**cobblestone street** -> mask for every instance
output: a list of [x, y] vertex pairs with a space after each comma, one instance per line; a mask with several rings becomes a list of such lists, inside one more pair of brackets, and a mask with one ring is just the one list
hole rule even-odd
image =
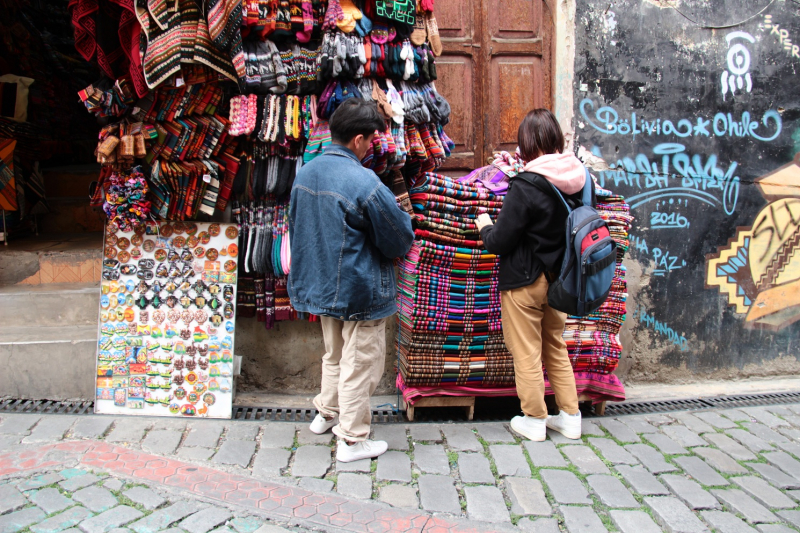
[[374, 425], [374, 438], [389, 441], [390, 451], [376, 460], [342, 464], [335, 461], [332, 435], [316, 436], [298, 424], [88, 416], [3, 414], [0, 422], [0, 532], [139, 533], [271, 533], [283, 531], [520, 531], [587, 533], [610, 531], [630, 533], [711, 531], [777, 533], [800, 530], [800, 404], [795, 405], [584, 419], [582, 441], [570, 441], [554, 433], [543, 443], [520, 440], [501, 423]]

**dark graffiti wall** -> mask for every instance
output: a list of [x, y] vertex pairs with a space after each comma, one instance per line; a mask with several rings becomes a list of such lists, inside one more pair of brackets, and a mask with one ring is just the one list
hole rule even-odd
[[625, 362], [620, 368], [630, 379], [665, 381], [702, 376], [723, 377], [784, 374], [800, 372], [800, 243], [800, 141], [800, 3], [791, 1], [740, 0], [577, 0], [576, 53], [574, 87], [576, 147], [601, 184], [626, 196], [635, 218], [628, 261], [629, 291]]

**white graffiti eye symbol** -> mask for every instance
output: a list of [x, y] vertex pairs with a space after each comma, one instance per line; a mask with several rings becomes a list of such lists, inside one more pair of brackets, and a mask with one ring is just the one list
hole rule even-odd
[[721, 90], [724, 101], [728, 92], [733, 96], [737, 90], [745, 89], [749, 93], [752, 89], [752, 79], [749, 71], [751, 60], [749, 51], [745, 45], [740, 42], [730, 45], [734, 39], [743, 39], [751, 43], [755, 43], [755, 38], [747, 32], [736, 31], [729, 33], [726, 37], [729, 47], [727, 54], [727, 65], [728, 69], [723, 71], [721, 77]]

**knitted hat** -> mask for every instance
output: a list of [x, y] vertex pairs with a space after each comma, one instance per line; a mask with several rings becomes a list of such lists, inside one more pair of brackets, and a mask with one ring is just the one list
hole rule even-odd
[[395, 28], [382, 22], [374, 22], [370, 36], [373, 43], [384, 44], [393, 41], [397, 34]]

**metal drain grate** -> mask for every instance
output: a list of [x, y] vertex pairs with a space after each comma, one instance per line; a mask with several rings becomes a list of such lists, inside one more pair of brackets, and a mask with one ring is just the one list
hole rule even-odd
[[[247, 406], [238, 406], [234, 405], [232, 419], [244, 421], [274, 421], [297, 422], [311, 422], [318, 412], [313, 408], [278, 408]], [[383, 409], [372, 409], [372, 423], [386, 423], [401, 422], [405, 421], [404, 413]]]
[[0, 412], [13, 413], [29, 413], [52, 414], [76, 414], [80, 415], [93, 413], [94, 401], [65, 401], [43, 400], [31, 400], [5, 399], [0, 401]]
[[706, 398], [624, 403], [617, 404], [609, 403], [606, 408], [606, 416], [615, 416], [633, 414], [643, 414], [685, 410], [691, 410], [715, 408], [729, 408], [778, 404], [800, 402], [800, 392], [782, 392], [780, 393], [766, 393], [712, 397]]

